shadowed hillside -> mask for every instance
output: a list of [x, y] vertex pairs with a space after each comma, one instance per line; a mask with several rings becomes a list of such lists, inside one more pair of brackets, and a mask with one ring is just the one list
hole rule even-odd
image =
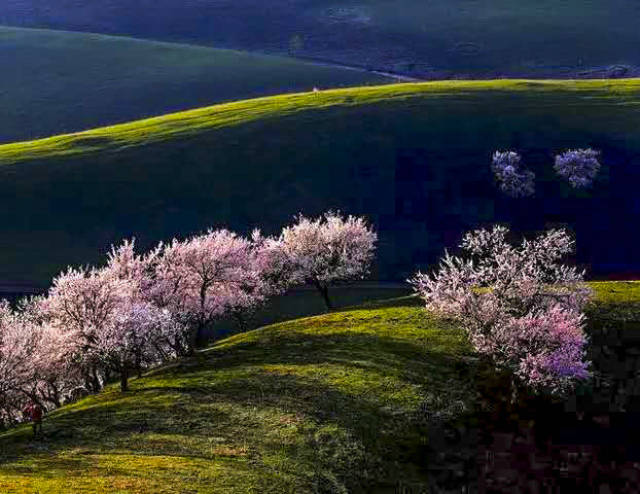
[[[510, 222], [516, 231], [540, 230], [549, 225], [566, 224], [576, 232], [579, 262], [591, 264], [590, 274], [618, 276], [640, 271], [634, 229], [639, 174], [640, 81], [533, 82], [504, 80], [500, 81], [409, 84], [308, 93], [237, 102], [89, 132], [0, 147], [0, 189], [2, 278], [44, 282], [68, 263], [98, 262], [112, 243], [133, 235], [142, 249], [175, 235], [185, 235], [210, 227], [225, 226], [245, 233], [257, 225], [274, 234], [299, 211], [312, 216], [332, 208], [368, 216], [381, 236], [375, 279], [403, 280], [417, 268], [424, 268], [438, 259], [444, 247], [454, 248], [465, 230], [496, 221]], [[489, 170], [490, 155], [498, 148], [522, 151], [525, 164], [537, 173], [535, 198], [514, 200], [499, 193]], [[591, 190], [576, 192], [555, 177], [552, 169], [553, 153], [569, 148], [589, 146], [601, 150], [604, 165]]]
[[106, 0], [83, 2], [72, 0], [4, 0], [0, 6], [0, 23], [121, 34], [153, 39], [190, 42], [215, 46], [294, 55], [400, 72], [426, 78], [460, 77], [489, 78], [502, 76], [521, 77], [629, 77], [639, 72], [640, 56], [638, 51], [640, 10], [637, 2], [626, 0], [542, 0], [535, 2], [503, 0], [363, 0], [350, 2], [331, 0], [185, 0], [178, 3], [174, 0]]

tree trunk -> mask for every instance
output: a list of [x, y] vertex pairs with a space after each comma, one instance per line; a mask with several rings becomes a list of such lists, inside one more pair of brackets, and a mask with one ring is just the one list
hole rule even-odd
[[514, 405], [518, 402], [519, 396], [518, 383], [515, 377], [511, 376], [511, 388], [510, 405]]
[[328, 285], [324, 285], [320, 283], [316, 283], [316, 286], [322, 297], [326, 307], [328, 311], [331, 311], [333, 308], [329, 295], [329, 289]]
[[141, 358], [138, 354], [138, 356], [136, 356], [136, 360], [135, 364], [137, 376], [139, 379], [142, 378], [142, 367]]
[[202, 324], [198, 324], [196, 329], [190, 333], [189, 338], [189, 344], [188, 342], [189, 347], [187, 350], [187, 356], [193, 356], [197, 347], [201, 343], [203, 330], [204, 328]]
[[48, 384], [51, 391], [51, 393], [49, 393], [49, 400], [53, 403], [56, 408], [58, 408], [62, 406], [61, 400], [60, 393], [55, 383], [49, 382]]
[[96, 393], [100, 391], [101, 390], [101, 386], [100, 381], [98, 375], [96, 366], [92, 366], [92, 379], [93, 391]]
[[247, 326], [248, 326], [247, 322], [240, 312], [235, 312], [234, 311], [233, 316], [235, 318], [237, 323], [240, 330], [240, 331], [244, 332], [247, 330]]
[[128, 383], [128, 370], [126, 365], [123, 365], [120, 370], [120, 386], [121, 392], [126, 392], [129, 390]]

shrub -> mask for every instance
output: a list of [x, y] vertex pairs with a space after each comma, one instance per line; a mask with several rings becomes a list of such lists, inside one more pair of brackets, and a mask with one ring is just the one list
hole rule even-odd
[[528, 170], [524, 169], [521, 163], [521, 157], [518, 153], [511, 151], [502, 152], [496, 151], [493, 156], [491, 168], [497, 183], [501, 191], [510, 196], [515, 198], [531, 196], [535, 191], [535, 174]]
[[573, 188], [582, 188], [590, 186], [595, 178], [601, 167], [599, 160], [600, 152], [594, 150], [590, 149], [580, 149], [567, 151], [562, 154], [555, 157], [555, 162], [554, 169], [558, 175], [567, 180]]

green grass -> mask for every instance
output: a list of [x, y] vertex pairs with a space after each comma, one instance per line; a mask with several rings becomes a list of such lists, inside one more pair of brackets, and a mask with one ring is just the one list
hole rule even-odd
[[[112, 242], [135, 235], [144, 249], [159, 240], [189, 234], [210, 227], [224, 226], [244, 232], [258, 225], [273, 234], [296, 213], [316, 214], [333, 207], [368, 216], [381, 231], [380, 256], [374, 275], [380, 279], [405, 279], [416, 267], [416, 260], [441, 254], [443, 242], [439, 224], [451, 224], [451, 217], [472, 226], [492, 221], [497, 207], [487, 160], [495, 149], [515, 148], [535, 151], [536, 166], [548, 166], [553, 151], [588, 145], [604, 150], [606, 159], [613, 153], [625, 155], [611, 166], [611, 174], [625, 172], [621, 165], [632, 165], [640, 155], [640, 80], [592, 81], [546, 81], [502, 80], [494, 81], [452, 81], [344, 89], [285, 95], [234, 102], [78, 133], [0, 146], [0, 231], [1, 279], [21, 279], [46, 284], [52, 275], [67, 265], [101, 260]], [[417, 180], [401, 177], [404, 155], [415, 158]], [[408, 214], [401, 202], [404, 196], [416, 203]], [[487, 190], [490, 195], [478, 196], [478, 190]], [[562, 189], [552, 194], [572, 194]], [[606, 180], [608, 167], [601, 174]]]
[[590, 285], [594, 292], [595, 298], [595, 302], [589, 307], [588, 312], [591, 316], [605, 319], [617, 322], [627, 322], [636, 323], [640, 322], [640, 281], [630, 281], [626, 282], [618, 281], [614, 282], [591, 282]]
[[46, 441], [31, 442], [27, 426], [0, 435], [0, 491], [14, 493], [51, 492], [61, 493], [94, 492], [178, 493], [259, 492], [287, 493], [318, 492], [367, 492], [398, 484], [424, 486], [423, 454], [429, 437], [421, 410], [426, 406], [433, 416], [457, 418], [469, 404], [472, 364], [469, 348], [460, 331], [425, 314], [415, 298], [402, 298], [316, 317], [294, 320], [225, 339], [191, 359], [157, 370], [132, 383], [132, 390], [124, 395], [114, 388], [52, 413], [45, 421]]
[[288, 94], [234, 102], [170, 114], [148, 119], [71, 134], [0, 146], [0, 164], [10, 164], [25, 161], [82, 155], [98, 152], [112, 152], [131, 147], [153, 144], [176, 139], [188, 139], [211, 131], [268, 119], [275, 119], [316, 110], [328, 110], [400, 102], [410, 99], [447, 97], [486, 96], [498, 102], [507, 95], [530, 95], [534, 98], [554, 97], [610, 98], [617, 104], [635, 104], [640, 88], [639, 78], [613, 81], [592, 80], [586, 81], [561, 81], [501, 80], [479, 81], [442, 81], [427, 83], [407, 83], [383, 86], [329, 90], [313, 93]]
[[[32, 441], [28, 425], [0, 434], [0, 491], [10, 493], [54, 492], [59, 493], [214, 493], [393, 492], [401, 485], [419, 491], [428, 484], [428, 468], [443, 425], [471, 425], [476, 407], [476, 391], [492, 377], [476, 360], [461, 330], [428, 314], [417, 297], [402, 297], [343, 309], [334, 313], [284, 322], [221, 340], [192, 359], [169, 364], [132, 381], [131, 392], [121, 393], [115, 386], [50, 414], [44, 422], [45, 441]], [[591, 283], [596, 292], [595, 306], [604, 314], [610, 302], [625, 304], [640, 302], [640, 292], [633, 283]]]
[[384, 77], [337, 68], [321, 67], [287, 58], [189, 45], [165, 43], [102, 35], [0, 27], [0, 62], [4, 71], [0, 83], [0, 142], [8, 142], [86, 129], [225, 101], [311, 89], [315, 86], [332, 87], [385, 82]]

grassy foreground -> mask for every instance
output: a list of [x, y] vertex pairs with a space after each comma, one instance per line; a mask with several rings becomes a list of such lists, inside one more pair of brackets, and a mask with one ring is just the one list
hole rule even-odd
[[[131, 391], [124, 394], [111, 386], [104, 392], [53, 412], [45, 421], [46, 440], [33, 442], [26, 425], [0, 435], [0, 491], [10, 493], [54, 492], [59, 493], [208, 493], [397, 492], [399, 485], [419, 491], [427, 485], [427, 470], [439, 424], [468, 422], [473, 413], [479, 376], [477, 364], [461, 330], [429, 315], [416, 297], [403, 297], [341, 310], [335, 313], [289, 321], [224, 339], [192, 359], [150, 372], [141, 379], [133, 380]], [[594, 307], [604, 316], [613, 306], [640, 304], [640, 283], [591, 283], [596, 293]]]
[[386, 82], [384, 77], [332, 67], [322, 67], [288, 58], [205, 47], [84, 33], [33, 29], [23, 29], [0, 26], [0, 61], [4, 72], [0, 82], [0, 142], [9, 142], [75, 131], [152, 116], [225, 101], [311, 89], [315, 86], [333, 87]]
[[30, 430], [25, 427], [0, 435], [0, 491], [11, 493], [53, 492], [226, 493], [372, 492], [372, 488], [425, 485], [423, 454], [427, 445], [423, 409], [433, 415], [454, 416], [469, 405], [471, 381], [467, 359], [470, 351], [461, 332], [426, 315], [415, 298], [402, 298], [327, 315], [286, 322], [223, 340], [194, 359], [161, 369], [132, 382], [132, 391], [123, 395], [114, 388], [52, 413], [45, 421], [46, 441], [34, 442], [29, 439]]
[[[611, 273], [616, 263], [632, 262], [632, 252], [593, 244], [597, 239], [618, 238], [617, 245], [631, 245], [627, 214], [633, 214], [637, 164], [640, 160], [640, 80], [592, 81], [546, 81], [500, 80], [496, 81], [453, 81], [320, 91], [233, 102], [90, 131], [0, 146], [0, 254], [5, 262], [0, 267], [0, 278], [48, 283], [51, 277], [69, 263], [99, 262], [113, 242], [135, 235], [141, 248], [176, 235], [187, 235], [209, 227], [225, 226], [245, 233], [257, 225], [273, 234], [296, 213], [317, 214], [331, 208], [368, 216], [382, 236], [376, 279], [399, 280], [437, 260], [444, 247], [454, 247], [463, 231], [487, 222], [510, 220], [509, 215], [535, 215], [536, 228], [543, 228], [546, 218], [582, 224], [577, 246], [583, 258]], [[488, 164], [492, 151], [509, 148], [524, 150], [526, 162], [544, 179], [534, 200], [506, 202], [497, 197]], [[553, 180], [551, 152], [586, 145], [603, 150], [606, 164], [594, 187], [599, 199], [589, 201]], [[615, 209], [614, 218], [602, 215]]]

